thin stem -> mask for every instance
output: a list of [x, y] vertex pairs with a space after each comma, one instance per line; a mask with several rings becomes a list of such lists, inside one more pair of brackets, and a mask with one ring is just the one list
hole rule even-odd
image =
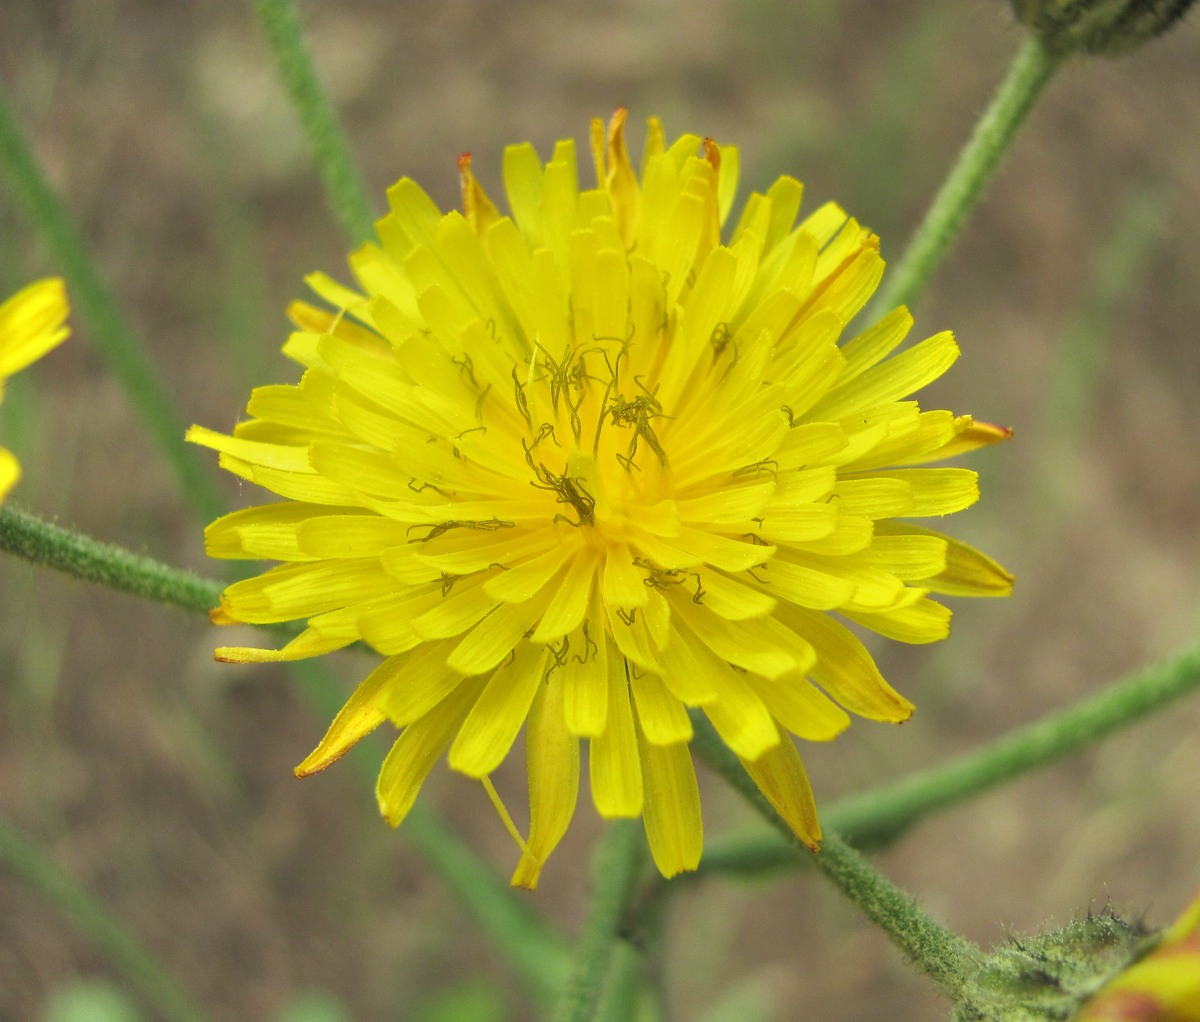
[[[837, 836], [825, 834], [820, 852], [814, 855], [805, 850], [805, 857], [820, 869], [885, 932], [909, 958], [929, 975], [939, 987], [952, 996], [957, 996], [977, 967], [977, 949], [922, 912], [911, 897], [890, 883]], [[693, 713], [695, 732], [694, 747], [705, 761], [756, 808], [788, 841], [794, 856], [802, 846], [741, 766], [736, 757], [725, 745], [705, 717]]]
[[85, 580], [192, 612], [205, 613], [217, 605], [222, 587], [219, 583], [133, 553], [118, 546], [101, 542], [45, 521], [9, 505], [0, 508], [0, 549], [14, 554], [36, 564], [52, 568]]
[[644, 1022], [663, 1018], [657, 1002], [651, 1002], [644, 996], [640, 986], [641, 975], [644, 959], [641, 949], [628, 941], [620, 941], [615, 948], [610, 972], [594, 1016], [596, 1022], [629, 1022], [632, 1018]]
[[31, 886], [42, 899], [67, 917], [82, 934], [97, 947], [140, 993], [162, 1018], [178, 1022], [207, 1022], [208, 1017], [162, 969], [146, 948], [73, 878], [54, 864], [40, 849], [21, 834], [7, 821], [0, 816], [0, 862]]
[[[860, 845], [876, 846], [890, 841], [927, 814], [967, 800], [984, 791], [1079, 750], [1199, 689], [1200, 685], [1200, 645], [1180, 655], [1138, 671], [1067, 708], [1015, 730], [981, 748], [943, 764], [913, 774], [894, 783], [836, 802], [821, 815], [826, 824]], [[797, 863], [796, 850], [766, 835], [731, 840], [706, 852], [701, 868], [755, 872]]]
[[835, 814], [836, 825], [862, 842], [888, 841], [925, 814], [965, 800], [985, 790], [1080, 749], [1144, 717], [1200, 687], [1200, 646], [1183, 654], [1141, 670], [1066, 709], [1047, 716], [975, 751], [941, 766], [922, 771], [882, 789], [839, 802]]
[[206, 521], [223, 513], [225, 503], [215, 483], [194, 450], [183, 442], [184, 430], [173, 401], [162, 384], [142, 344], [125, 321], [62, 203], [53, 191], [22, 134], [0, 88], [0, 177], [27, 211], [52, 260], [68, 282], [70, 298], [111, 371], [117, 377], [142, 421], [170, 464], [185, 495]]
[[919, 298], [958, 234], [967, 216], [974, 207], [1021, 124], [1063, 60], [1050, 52], [1031, 34], [1021, 46], [990, 105], [976, 125], [972, 135], [931, 204], [902, 257], [885, 279], [885, 284], [871, 307], [876, 312], [886, 311], [898, 305], [913, 305]]
[[935, 921], [918, 907], [912, 897], [886, 879], [864, 858], [835, 834], [826, 834], [820, 852], [812, 857], [814, 864], [885, 933], [906, 956], [926, 973], [942, 991], [957, 1000], [979, 970], [982, 957], [978, 947]]
[[290, 0], [255, 0], [255, 7], [279, 67], [280, 73], [308, 137], [324, 184], [328, 200], [344, 232], [357, 244], [374, 235], [372, 209], [367, 190], [357, 170], [346, 139], [332, 105], [319, 80], [295, 10]]
[[786, 839], [793, 858], [803, 849], [803, 857], [817, 866], [874, 922], [884, 930], [892, 941], [947, 994], [957, 997], [976, 972], [979, 960], [978, 948], [938, 923], [918, 908], [912, 897], [893, 885], [835, 834], [823, 836], [821, 851], [814, 855], [805, 849], [743, 769], [737, 758], [725, 745], [705, 717], [695, 712], [692, 716], [695, 732], [693, 747], [706, 763], [746, 799]]
[[621, 936], [620, 924], [635, 889], [635, 880], [644, 844], [637, 820], [615, 820], [610, 823], [593, 856], [591, 875], [592, 895], [583, 932], [578, 943], [570, 977], [553, 1016], [554, 1022], [587, 1022], [595, 1017], [605, 976]]
[[631, 900], [631, 909], [625, 918], [625, 931], [629, 938], [619, 944], [595, 1016], [596, 1022], [625, 1022], [631, 1018], [641, 1022], [661, 1022], [669, 1017], [665, 974], [667, 953], [663, 937], [673, 896], [678, 890], [677, 884], [690, 873], [667, 881], [654, 870]]

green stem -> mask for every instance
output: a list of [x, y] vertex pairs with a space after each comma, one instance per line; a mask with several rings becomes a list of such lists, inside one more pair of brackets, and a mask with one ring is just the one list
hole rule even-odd
[[[737, 757], [725, 744], [704, 714], [698, 710], [690, 710], [689, 715], [693, 724], [694, 736], [692, 742], [693, 751], [730, 786], [757, 810], [759, 814], [771, 824], [787, 842], [790, 848], [803, 850], [807, 855], [811, 855], [808, 848], [802, 845], [744, 769]], [[707, 850], [701, 862], [702, 868], [708, 856]]]
[[648, 1001], [639, 987], [644, 960], [642, 949], [627, 941], [620, 941], [614, 950], [612, 965], [594, 1016], [595, 1022], [629, 1022], [632, 1018], [644, 1022], [662, 1019], [662, 1014], [659, 1003]]
[[206, 521], [223, 513], [225, 503], [215, 483], [194, 450], [183, 442], [183, 425], [177, 416], [175, 405], [159, 379], [141, 343], [124, 320], [111, 293], [98, 272], [68, 214], [42, 172], [0, 89], [0, 174], [29, 215], [52, 260], [68, 282], [70, 298], [104, 358], [176, 474], [181, 488]]
[[839, 802], [835, 812], [836, 825], [846, 832], [855, 834], [859, 842], [887, 841], [926, 814], [961, 801], [1082, 748], [1200, 688], [1200, 646], [1174, 658], [1145, 668], [1064, 710], [1054, 713], [942, 766], [921, 771], [887, 787]]
[[593, 856], [591, 873], [592, 891], [588, 914], [576, 951], [575, 958], [567, 985], [553, 1015], [554, 1022], [587, 1022], [595, 1017], [605, 976], [621, 936], [620, 925], [635, 888], [635, 881], [643, 847], [640, 824], [638, 820], [615, 820], [610, 822]]
[[207, 1022], [208, 1017], [164, 971], [141, 943], [71, 876], [59, 868], [35, 845], [22, 835], [7, 821], [0, 817], [0, 861], [33, 888], [41, 898], [67, 917], [106, 957], [141, 994], [162, 1018], [178, 1022]]
[[255, 7], [278, 65], [283, 80], [309, 139], [330, 205], [344, 231], [356, 245], [374, 235], [374, 219], [368, 193], [356, 168], [346, 139], [332, 105], [321, 85], [295, 9], [289, 0], [255, 0]]
[[787, 840], [792, 859], [803, 849], [803, 858], [813, 863], [833, 881], [868, 917], [885, 931], [891, 940], [947, 994], [956, 998], [978, 969], [978, 948], [938, 923], [918, 908], [912, 897], [893, 885], [835, 834], [825, 834], [820, 852], [814, 855], [802, 846], [704, 716], [692, 713], [695, 732], [693, 747], [711, 768], [744, 797]]
[[978, 947], [938, 923], [920, 909], [911, 896], [887, 880], [864, 858], [835, 834], [826, 834], [820, 852], [812, 857], [814, 864], [854, 903], [889, 936], [892, 941], [909, 959], [926, 973], [942, 991], [957, 1000], [978, 971], [983, 959]]
[[36, 564], [52, 568], [85, 580], [192, 612], [206, 613], [218, 604], [222, 587], [219, 583], [130, 552], [118, 546], [100, 542], [82, 534], [68, 530], [7, 505], [0, 508], [0, 549], [14, 554]]
[[[861, 845], [876, 846], [890, 841], [927, 814], [943, 809], [1083, 748], [1135, 722], [1200, 688], [1200, 645], [1176, 657], [1134, 673], [1073, 705], [1018, 729], [971, 753], [863, 794], [838, 801], [822, 814], [825, 824]], [[766, 836], [731, 840], [706, 852], [701, 868], [756, 872], [797, 862], [796, 850]]]
[[1050, 53], [1035, 37], [1029, 36], [1021, 46], [990, 105], [976, 125], [972, 135], [934, 199], [900, 260], [887, 276], [883, 288], [871, 306], [874, 312], [882, 312], [899, 305], [913, 305], [919, 298], [959, 232], [967, 215], [974, 207], [1021, 124], [1064, 58]]

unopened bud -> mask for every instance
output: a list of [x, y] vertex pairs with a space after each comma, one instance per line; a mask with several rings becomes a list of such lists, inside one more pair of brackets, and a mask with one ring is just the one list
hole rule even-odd
[[1073, 1018], [1080, 1005], [1131, 964], [1151, 941], [1143, 927], [1107, 912], [1077, 920], [1062, 929], [1032, 936], [1013, 937], [1005, 944], [993, 949], [956, 1009], [953, 1022], [975, 1022], [983, 1018], [993, 1022], [1028, 1022], [1032, 1020]]
[[1017, 18], [1032, 29], [1049, 49], [1057, 53], [1084, 52], [1114, 56], [1122, 54], [1165, 32], [1180, 19], [1195, 0], [1011, 0]]
[[1128, 1019], [1137, 1022], [1183, 1022], [1200, 1018], [1200, 896], [1198, 896], [1179, 919], [1162, 936], [1161, 941], [1153, 951], [1112, 978], [1084, 1007], [1078, 1016], [1078, 1022], [1121, 1022]]

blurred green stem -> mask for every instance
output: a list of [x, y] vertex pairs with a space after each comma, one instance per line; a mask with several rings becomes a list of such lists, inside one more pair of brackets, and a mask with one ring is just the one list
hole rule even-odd
[[1055, 345], [1056, 357], [1047, 374], [1047, 387], [1040, 404], [1045, 411], [1043, 432], [1049, 442], [1042, 452], [1040, 472], [1044, 480], [1037, 492], [1062, 497], [1062, 491], [1076, 480], [1062, 471], [1063, 461], [1071, 457], [1092, 413], [1098, 381], [1123, 314], [1133, 305], [1147, 281], [1147, 272], [1167, 214], [1162, 196], [1144, 185], [1130, 192], [1118, 206], [1110, 228], [1092, 256], [1083, 295]]
[[373, 216], [368, 193], [357, 170], [345, 136], [332, 105], [320, 82], [295, 9], [290, 0], [255, 0], [254, 5], [265, 32], [283, 80], [309, 139], [330, 205], [346, 235], [357, 245], [374, 235]]
[[[434, 811], [418, 800], [404, 820], [402, 835], [413, 845], [525, 983], [536, 1003], [547, 1012], [557, 1001], [565, 986], [570, 964], [564, 936], [548, 924], [530, 903], [518, 897], [494, 871], [476, 856]], [[343, 699], [318, 661], [304, 660], [290, 665], [316, 715], [331, 720], [341, 708]], [[346, 757], [352, 768], [369, 788], [373, 789], [381, 758], [363, 742]]]
[[976, 124], [972, 135], [931, 204], [900, 260], [885, 277], [884, 286], [872, 304], [872, 316], [900, 305], [913, 305], [919, 298], [958, 234], [967, 216], [974, 207], [1021, 124], [1064, 58], [1050, 53], [1032, 34], [1022, 44], [989, 107]]
[[587, 1022], [595, 1017], [605, 977], [622, 936], [621, 923], [631, 900], [644, 846], [639, 820], [618, 819], [610, 821], [594, 853], [591, 868], [592, 889], [588, 912], [567, 985], [553, 1015], [554, 1022]]
[[911, 896], [894, 886], [836, 834], [825, 834], [820, 852], [813, 854], [801, 845], [702, 713], [691, 714], [695, 730], [693, 747], [705, 762], [749, 802], [785, 838], [793, 857], [799, 855], [822, 871], [837, 887], [889, 936], [893, 943], [949, 996], [958, 997], [978, 969], [979, 949], [922, 912]]
[[[1200, 645], [1178, 656], [1132, 674], [1072, 706], [1016, 730], [979, 749], [944, 764], [918, 772], [889, 785], [835, 803], [821, 815], [828, 826], [861, 845], [876, 846], [888, 842], [929, 813], [951, 806], [1089, 745], [1200, 688]], [[750, 838], [731, 839], [706, 851], [701, 870], [752, 872], [810, 861], [811, 857], [767, 834]]]
[[137, 939], [110, 915], [108, 911], [68, 874], [56, 866], [41, 849], [22, 835], [4, 818], [0, 816], [0, 862], [32, 887], [44, 901], [52, 905], [75, 925], [129, 981], [162, 1018], [177, 1022], [207, 1022], [208, 1017], [161, 968], [155, 959]]
[[123, 318], [114, 299], [91, 258], [62, 203], [58, 199], [25, 140], [0, 87], [0, 176], [30, 217], [55, 266], [67, 280], [71, 303], [86, 324], [101, 354], [125, 390], [133, 406], [172, 467], [185, 494], [204, 520], [222, 514], [225, 504], [214, 481], [193, 450], [183, 443], [183, 429], [173, 401], [163, 386], [142, 345]]

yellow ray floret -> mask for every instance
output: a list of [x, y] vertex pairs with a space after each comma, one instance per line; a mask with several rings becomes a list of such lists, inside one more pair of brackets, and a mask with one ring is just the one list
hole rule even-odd
[[[65, 284], [60, 278], [46, 278], [29, 285], [0, 304], [0, 401], [3, 397], [5, 380], [57, 346], [70, 335], [66, 320], [69, 310]], [[0, 504], [21, 476], [19, 463], [9, 450], [0, 447]]]
[[[226, 590], [217, 622], [304, 621], [304, 630], [279, 651], [223, 646], [219, 658], [246, 662], [314, 656], [362, 640], [385, 658], [355, 692], [298, 774], [321, 770], [386, 720], [401, 731], [378, 779], [381, 812], [398, 825], [437, 760], [483, 783], [521, 849], [513, 883], [531, 888], [574, 813], [586, 747], [588, 788], [602, 817], [642, 817], [653, 857], [664, 876], [695, 868], [702, 852], [700, 796], [689, 750], [694, 714], [704, 714], [801, 841], [816, 849], [821, 837], [813, 795], [793, 739], [831, 741], [857, 716], [898, 723], [913, 705], [885, 682], [851, 624], [908, 643], [944, 638], [951, 613], [935, 596], [1006, 596], [1012, 578], [991, 558], [908, 519], [955, 514], [979, 498], [976, 473], [941, 461], [1008, 436], [1008, 431], [944, 411], [922, 411], [912, 395], [951, 367], [960, 349], [947, 331], [898, 352], [913, 322], [901, 308], [851, 338], [842, 336], [883, 274], [878, 239], [832, 203], [800, 219], [801, 185], [788, 177], [747, 201], [737, 226], [726, 228], [740, 166], [736, 150], [693, 135], [670, 141], [651, 119], [639, 171], [630, 160], [624, 110], [607, 125], [594, 121], [589, 137], [596, 186], [581, 185], [574, 143], [560, 141], [545, 164], [530, 145], [509, 147], [502, 162], [508, 214], [484, 192], [466, 155], [459, 160], [464, 212], [443, 214], [412, 180], [395, 184], [375, 242], [350, 256], [356, 288], [314, 274], [308, 281], [332, 312], [297, 303], [285, 352], [304, 368], [298, 385], [259, 387], [233, 436], [193, 426], [188, 438], [219, 452], [224, 467], [285, 499], [220, 518], [205, 533], [210, 555], [282, 562]], [[489, 780], [525, 731], [529, 832], [519, 831]]]

